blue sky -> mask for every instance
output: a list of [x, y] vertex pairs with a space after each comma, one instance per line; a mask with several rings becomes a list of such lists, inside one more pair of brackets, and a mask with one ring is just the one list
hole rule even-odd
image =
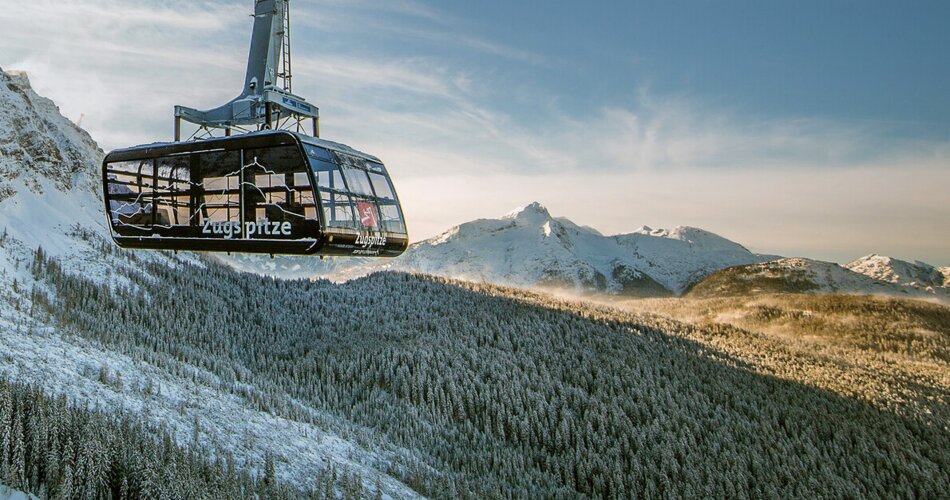
[[[612, 234], [640, 227], [700, 226], [740, 242], [756, 251], [846, 261], [872, 252], [950, 264], [950, 122], [949, 3], [941, 2], [798, 1], [794, 2], [505, 2], [316, 0], [294, 2], [295, 90], [321, 107], [324, 136], [380, 155], [393, 171], [415, 239], [430, 237], [455, 224], [478, 217], [494, 217], [535, 199], [555, 213]], [[57, 101], [67, 116], [82, 123], [105, 149], [170, 138], [172, 106], [213, 107], [232, 98], [242, 82], [250, 25], [251, 1], [37, 0], [27, 3], [0, 0], [0, 68], [28, 70], [37, 90]]]

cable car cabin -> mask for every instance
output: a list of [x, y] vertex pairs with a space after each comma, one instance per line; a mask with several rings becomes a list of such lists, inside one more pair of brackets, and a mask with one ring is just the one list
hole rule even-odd
[[385, 167], [379, 159], [339, 144], [286, 131], [263, 131], [239, 136], [199, 141], [144, 145], [110, 152], [103, 161], [105, 204], [115, 242], [122, 248], [143, 249], [308, 255], [393, 257], [402, 254], [408, 246], [407, 229], [398, 198]]

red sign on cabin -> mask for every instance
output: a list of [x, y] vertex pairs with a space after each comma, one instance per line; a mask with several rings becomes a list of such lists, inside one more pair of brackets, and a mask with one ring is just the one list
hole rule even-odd
[[357, 202], [357, 209], [362, 225], [368, 228], [378, 228], [378, 220], [375, 205], [368, 202]]

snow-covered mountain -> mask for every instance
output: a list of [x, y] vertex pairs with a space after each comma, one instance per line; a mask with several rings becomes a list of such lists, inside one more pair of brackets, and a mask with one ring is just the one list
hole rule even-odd
[[75, 234], [77, 228], [103, 236], [109, 235], [98, 189], [98, 171], [103, 153], [88, 134], [63, 116], [52, 101], [35, 94], [25, 73], [0, 71], [0, 229], [5, 237], [0, 253], [0, 268], [6, 271], [6, 277], [0, 277], [0, 284], [13, 279], [18, 274], [21, 282], [28, 277], [12, 272], [18, 268], [17, 262], [26, 259], [40, 246], [51, 255], [62, 259], [76, 270], [91, 275], [104, 275], [105, 269], [100, 259], [92, 258], [89, 242]]
[[578, 225], [566, 218], [553, 217], [541, 203], [533, 203], [516, 209], [497, 219], [481, 219], [459, 225], [433, 238], [412, 245], [405, 255], [391, 261], [359, 262], [349, 267], [338, 267], [330, 272], [332, 277], [349, 278], [382, 269], [422, 273], [468, 280], [522, 287], [542, 287], [643, 296], [659, 296], [679, 294], [692, 283], [716, 271], [727, 267], [768, 260], [727, 239], [697, 228], [680, 227], [670, 230], [656, 230], [644, 227], [630, 234], [606, 236], [594, 229]]
[[[802, 258], [784, 258], [767, 262], [729, 268], [715, 273], [693, 286], [686, 295], [694, 297], [712, 297], [780, 293], [821, 293], [876, 294], [901, 297], [950, 299], [950, 290], [940, 287], [924, 287], [908, 285], [898, 280], [893, 281], [858, 271], [852, 267], [853, 263], [843, 267], [835, 263]], [[881, 258], [880, 260], [896, 261], [896, 259]], [[881, 271], [880, 266], [873, 266], [875, 270]], [[855, 266], [864, 270], [868, 267]], [[871, 259], [876, 262], [880, 259]]]
[[844, 266], [845, 268], [881, 281], [914, 288], [923, 289], [946, 286], [948, 278], [946, 271], [926, 263], [919, 261], [912, 263], [886, 256], [872, 254], [856, 260]]

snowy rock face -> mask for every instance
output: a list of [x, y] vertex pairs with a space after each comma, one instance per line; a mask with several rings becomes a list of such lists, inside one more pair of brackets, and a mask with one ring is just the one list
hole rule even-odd
[[929, 264], [918, 261], [912, 263], [889, 257], [872, 254], [848, 264], [844, 267], [853, 271], [884, 282], [917, 288], [940, 287], [946, 286], [946, 277], [944, 272]]
[[100, 259], [92, 259], [92, 248], [84, 238], [76, 235], [78, 230], [108, 237], [99, 186], [99, 170], [103, 153], [87, 133], [61, 115], [53, 101], [35, 94], [26, 75], [21, 73], [8, 73], [0, 70], [0, 232], [4, 237], [4, 243], [0, 249], [0, 268], [16, 268], [15, 261], [21, 261], [41, 245], [48, 254], [64, 259], [64, 263], [89, 272], [105, 272], [105, 266]]
[[682, 226], [669, 230], [656, 230], [645, 228], [631, 234], [614, 237], [622, 246], [630, 250], [637, 258], [641, 270], [669, 286], [675, 293], [680, 294], [689, 286], [716, 271], [729, 267], [765, 261], [767, 257], [754, 254], [739, 244], [702, 229]]
[[413, 245], [404, 256], [391, 262], [351, 269], [350, 274], [354, 275], [376, 268], [423, 273], [513, 286], [562, 288], [576, 291], [648, 296], [679, 294], [692, 283], [722, 268], [765, 260], [737, 244], [711, 233], [696, 228], [680, 227], [670, 230], [643, 230], [627, 235], [605, 236], [593, 229], [577, 225], [565, 218], [555, 218], [538, 202], [513, 210], [499, 219], [481, 219], [457, 226], [436, 237]]
[[51, 100], [37, 95], [33, 90], [26, 74], [15, 72], [5, 72], [0, 68], [0, 201], [10, 197], [18, 191], [18, 180], [34, 193], [43, 193], [43, 181], [47, 181], [60, 191], [76, 189], [95, 191], [98, 166], [103, 154], [91, 137], [84, 131], [61, 115], [58, 108]]

